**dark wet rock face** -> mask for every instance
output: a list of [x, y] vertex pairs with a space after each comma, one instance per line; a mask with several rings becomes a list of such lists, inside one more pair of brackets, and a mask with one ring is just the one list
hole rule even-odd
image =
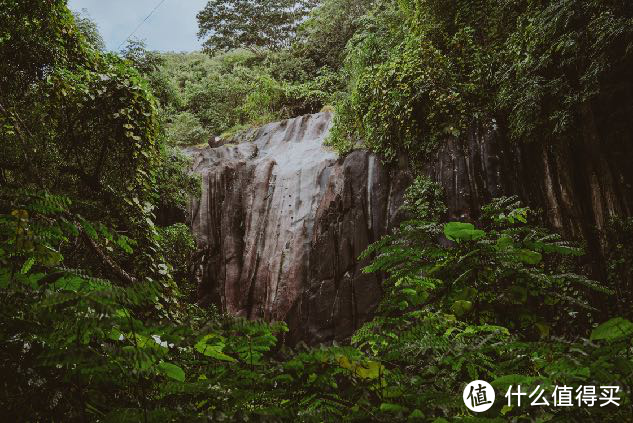
[[[323, 143], [331, 124], [331, 115], [322, 113], [269, 124], [247, 134], [240, 143], [187, 150], [194, 158], [194, 170], [203, 177], [203, 197], [193, 204], [193, 227], [205, 256], [200, 271], [200, 298], [216, 303], [222, 310], [254, 319], [285, 320], [291, 329], [288, 342], [303, 340], [309, 343], [344, 339], [370, 317], [381, 295], [380, 276], [363, 274], [357, 257], [371, 243], [377, 240], [403, 219], [398, 210], [409, 181], [405, 172], [386, 168], [376, 156], [366, 151], [355, 151], [340, 159]], [[604, 281], [604, 229], [611, 215], [630, 216], [633, 210], [633, 167], [624, 164], [632, 148], [624, 142], [608, 148], [598, 145], [597, 137], [588, 136], [577, 142], [516, 144], [504, 139], [504, 130], [478, 131], [475, 127], [463, 138], [446, 140], [417, 166], [443, 187], [450, 220], [478, 220], [480, 208], [494, 197], [517, 194], [525, 204], [541, 212], [544, 222], [568, 238], [585, 239], [592, 264], [593, 277]], [[406, 156], [398, 161], [403, 169], [408, 168]]]
[[331, 124], [331, 114], [321, 113], [269, 124], [247, 135], [246, 140], [238, 144], [190, 150], [194, 160], [194, 171], [202, 176], [202, 197], [193, 204], [193, 228], [200, 246], [205, 251], [201, 272], [200, 297], [230, 313], [254, 319], [285, 320], [290, 325], [289, 343], [301, 340], [311, 343], [345, 338], [369, 318], [381, 295], [379, 275], [365, 275], [360, 271], [365, 264], [356, 259], [368, 245], [381, 237], [398, 219], [398, 210], [407, 181], [401, 173], [386, 169], [374, 155], [365, 151], [356, 151], [341, 159], [323, 143]]
[[459, 139], [449, 139], [442, 143], [432, 157], [428, 157], [423, 168], [430, 177], [442, 185], [449, 212], [449, 219], [477, 220], [481, 207], [495, 197], [514, 194], [542, 216], [543, 222], [569, 239], [583, 240], [591, 262], [589, 266], [594, 279], [605, 281], [606, 275], [605, 251], [610, 248], [605, 237], [609, 220], [615, 216], [625, 217], [633, 215], [633, 167], [628, 164], [633, 154], [633, 148], [629, 138], [599, 137], [600, 130], [588, 126], [580, 139], [518, 143], [512, 142], [503, 135], [508, 131], [499, 128], [495, 131], [481, 131], [474, 128], [464, 137]]

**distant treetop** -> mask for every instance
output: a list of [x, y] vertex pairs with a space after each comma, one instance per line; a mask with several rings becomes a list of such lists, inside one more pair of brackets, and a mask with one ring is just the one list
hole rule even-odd
[[315, 0], [210, 0], [204, 9], [197, 16], [199, 27], [199, 39], [207, 38], [203, 45], [206, 52], [227, 51], [240, 48], [246, 48], [256, 52], [263, 50], [277, 50], [289, 46], [294, 36], [298, 26], [316, 3]]

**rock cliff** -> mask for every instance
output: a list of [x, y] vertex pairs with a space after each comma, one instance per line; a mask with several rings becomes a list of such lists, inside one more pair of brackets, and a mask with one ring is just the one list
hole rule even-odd
[[616, 137], [598, 136], [608, 131], [594, 124], [585, 130], [585, 136], [577, 140], [564, 139], [535, 141], [531, 143], [514, 143], [504, 136], [508, 131], [501, 126], [494, 131], [482, 131], [473, 127], [465, 137], [449, 139], [442, 143], [434, 154], [427, 158], [422, 167], [429, 177], [443, 186], [450, 218], [477, 220], [481, 206], [495, 197], [506, 195], [518, 195], [522, 201], [541, 214], [544, 223], [560, 233], [568, 239], [582, 240], [586, 246], [588, 265], [594, 279], [606, 281], [606, 257], [609, 247], [606, 236], [610, 218], [633, 216], [633, 168], [628, 164], [633, 154], [633, 145], [626, 131], [620, 131], [626, 136]]
[[368, 245], [378, 239], [397, 222], [403, 192], [408, 183], [404, 173], [386, 169], [377, 157], [365, 151], [356, 151], [340, 159], [323, 143], [331, 124], [331, 114], [318, 113], [269, 124], [249, 133], [240, 143], [189, 150], [194, 160], [193, 169], [202, 176], [202, 197], [192, 205], [193, 228], [204, 255], [201, 268], [200, 297], [217, 304], [222, 310], [245, 317], [287, 321], [290, 328], [288, 343], [303, 340], [310, 343], [346, 338], [370, 316], [381, 295], [379, 276], [362, 274], [364, 264], [356, 259]]
[[[203, 176], [202, 199], [193, 203], [193, 227], [205, 256], [200, 271], [200, 297], [217, 304], [222, 310], [247, 317], [287, 321], [291, 329], [288, 342], [303, 340], [310, 343], [346, 338], [369, 317], [381, 294], [379, 276], [362, 274], [357, 257], [371, 243], [377, 240], [401, 220], [398, 210], [409, 181], [406, 170], [387, 169], [375, 155], [359, 149], [341, 158], [323, 144], [331, 123], [331, 114], [321, 113], [269, 124], [251, 132], [239, 143], [189, 150], [194, 159], [194, 171]], [[605, 279], [605, 228], [611, 215], [630, 216], [633, 210], [633, 168], [624, 164], [631, 153], [630, 144], [613, 142], [608, 146], [600, 146], [591, 136], [577, 142], [514, 144], [503, 138], [504, 130], [481, 131], [474, 128], [461, 139], [448, 139], [432, 154], [416, 166], [444, 187], [449, 219], [477, 220], [481, 206], [497, 196], [518, 194], [524, 203], [541, 212], [544, 222], [569, 238], [584, 239], [592, 262], [588, 264], [596, 280]], [[408, 169], [407, 157], [400, 157], [399, 168]]]

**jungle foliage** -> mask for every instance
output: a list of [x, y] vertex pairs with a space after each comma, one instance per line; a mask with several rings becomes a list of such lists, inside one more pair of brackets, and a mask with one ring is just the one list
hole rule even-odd
[[211, 0], [197, 16], [199, 27], [199, 37], [205, 38], [204, 49], [212, 52], [233, 50], [240, 48], [247, 48], [256, 52], [260, 50], [273, 50], [287, 47], [302, 20], [308, 13], [312, 5], [310, 1], [302, 0], [256, 0], [252, 1], [236, 0]]
[[[205, 53], [144, 53], [160, 60], [158, 68], [151, 71], [149, 79], [164, 111], [168, 142], [173, 145], [193, 145], [204, 144], [218, 136], [229, 138], [243, 130], [269, 122], [332, 108], [333, 104], [345, 94], [346, 82], [341, 71], [347, 42], [359, 27], [360, 20], [374, 2], [365, 0], [329, 0], [315, 5], [310, 2], [212, 2], [198, 15], [202, 38], [209, 36]], [[238, 6], [245, 6], [239, 9], [248, 19], [229, 11]], [[212, 32], [212, 26], [227, 25], [222, 31]], [[293, 12], [276, 13], [276, 9]]]
[[[471, 111], [493, 112], [492, 104], [511, 104], [516, 77], [537, 74], [543, 65], [558, 69], [559, 86], [572, 77], [586, 85], [579, 97], [557, 97], [550, 111], [519, 105], [508, 115], [517, 135], [543, 130], [593, 92], [591, 76], [601, 77], [629, 59], [629, 50], [612, 50], [629, 36], [625, 2], [454, 2], [454, 9], [435, 2], [405, 3], [328, 0], [311, 12], [288, 49], [256, 54], [243, 49], [212, 56], [151, 53], [135, 41], [119, 54], [103, 52], [61, 0], [37, 1], [0, 0], [0, 303], [0, 415], [3, 421], [430, 421], [626, 421], [633, 411], [630, 394], [633, 381], [631, 302], [632, 222], [614, 219], [610, 230], [609, 281], [595, 282], [586, 276], [582, 265], [583, 249], [538, 225], [538, 216], [514, 198], [498, 198], [482, 209], [480, 222], [447, 221], [442, 189], [426, 178], [417, 177], [407, 192], [403, 211], [411, 218], [366, 250], [367, 271], [385, 274], [384, 297], [373, 318], [359, 329], [346, 345], [285, 345], [286, 324], [248, 321], [196, 306], [191, 276], [197, 251], [188, 227], [172, 218], [186, 213], [189, 195], [198, 195], [199, 183], [186, 172], [188, 162], [173, 146], [201, 142], [230, 129], [321, 107], [331, 101], [341, 101], [338, 122], [348, 122], [356, 132], [339, 133], [347, 144], [360, 135], [387, 156], [420, 150], [412, 134], [461, 131]], [[539, 386], [619, 385], [619, 407], [507, 407], [502, 400], [481, 416], [469, 412], [462, 401], [462, 388], [473, 379], [487, 379], [501, 393], [510, 385]], [[496, 74], [484, 72], [482, 63], [504, 60], [507, 45], [526, 45], [539, 59], [505, 73], [507, 91], [489, 90]], [[578, 29], [574, 35], [588, 42], [572, 52], [565, 22], [574, 17], [603, 30], [602, 37], [587, 40]], [[554, 52], [572, 61], [598, 57], [598, 63], [567, 64], [581, 73], [570, 76], [565, 60], [547, 60]], [[374, 103], [380, 98], [401, 122], [388, 122]], [[521, 32], [510, 36], [506, 12], [519, 18]], [[487, 33], [473, 32], [464, 22], [486, 22]], [[488, 50], [483, 37], [505, 47]], [[561, 45], [552, 51], [553, 36], [561, 36]]]
[[[347, 151], [359, 143], [391, 158], [404, 151], [420, 159], [446, 137], [457, 137], [475, 126], [483, 128], [502, 126], [514, 141], [531, 142], [542, 140], [549, 142], [578, 138], [587, 128], [588, 119], [606, 99], [616, 101], [631, 90], [630, 79], [622, 78], [633, 62], [633, 9], [627, 0], [601, 1], [534, 1], [518, 0], [496, 1], [481, 0], [467, 1], [406, 0], [395, 2], [381, 2], [371, 12], [348, 46], [345, 66], [349, 80], [349, 96], [337, 106], [337, 122], [331, 142], [341, 151]], [[600, 117], [618, 127], [616, 116], [630, 109], [628, 100], [619, 100], [623, 105], [612, 113], [605, 113]], [[617, 136], [621, 130], [617, 127], [610, 136]]]

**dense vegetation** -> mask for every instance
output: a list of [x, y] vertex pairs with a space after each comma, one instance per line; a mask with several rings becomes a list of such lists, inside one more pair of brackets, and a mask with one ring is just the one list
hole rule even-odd
[[[200, 189], [176, 146], [205, 143], [215, 135], [228, 136], [247, 126], [336, 106], [336, 125], [330, 142], [343, 153], [363, 144], [390, 160], [402, 153], [419, 159], [449, 136], [458, 136], [472, 125], [506, 125], [516, 143], [571, 138], [592, 129], [582, 126], [595, 98], [631, 99], [630, 70], [633, 59], [633, 9], [627, 0], [493, 1], [400, 1], [324, 0], [303, 19], [309, 3], [213, 1], [199, 16], [202, 36], [216, 30], [218, 8], [242, 3], [253, 31], [270, 21], [284, 29], [243, 36], [233, 22], [206, 42], [210, 54], [157, 54], [132, 41], [121, 53], [107, 53], [92, 23], [72, 14], [63, 0], [0, 0], [0, 370], [0, 415], [7, 421], [471, 421], [627, 421], [633, 413], [630, 394], [633, 383], [633, 281], [633, 221], [615, 219], [608, 235], [607, 278], [598, 282], [588, 278], [583, 245], [565, 241], [545, 227], [540, 216], [513, 197], [496, 199], [482, 209], [479, 222], [447, 222], [442, 189], [418, 174], [406, 195], [407, 222], [363, 253], [372, 262], [364, 271], [385, 274], [384, 297], [373, 320], [361, 327], [345, 345], [311, 346], [282, 344], [285, 324], [246, 321], [197, 306], [191, 271], [196, 244], [185, 222], [188, 199]], [[553, 390], [553, 386], [619, 386], [620, 407], [508, 407], [503, 400], [481, 416], [468, 411], [461, 400], [463, 387], [473, 379], [489, 380], [500, 394], [511, 385]], [[617, 122], [632, 102], [598, 112], [618, 132], [626, 124]]]
[[[242, 130], [268, 122], [323, 110], [332, 110], [334, 103], [343, 96], [346, 89], [346, 78], [342, 70], [346, 44], [360, 26], [358, 21], [371, 6], [371, 2], [355, 0], [336, 0], [325, 2], [312, 11], [308, 20], [300, 20], [309, 8], [310, 2], [297, 2], [297, 13], [284, 17], [293, 24], [283, 25], [269, 10], [270, 3], [244, 2], [254, 6], [241, 11], [245, 16], [240, 27], [227, 29], [221, 40], [218, 32], [210, 37], [205, 44], [211, 53], [172, 53], [162, 54], [159, 68], [152, 77], [165, 106], [168, 138], [175, 144], [188, 145], [203, 143], [217, 136], [228, 138]], [[217, 3], [226, 3], [227, 8], [233, 2], [212, 2], [198, 16], [202, 35], [208, 34], [222, 17], [210, 14]], [[273, 28], [283, 26], [285, 30], [265, 31], [260, 27]], [[249, 38], [241, 32], [246, 30], [259, 36]], [[285, 37], [282, 43], [278, 38], [281, 33]], [[279, 2], [279, 7], [286, 6], [285, 2]]]

